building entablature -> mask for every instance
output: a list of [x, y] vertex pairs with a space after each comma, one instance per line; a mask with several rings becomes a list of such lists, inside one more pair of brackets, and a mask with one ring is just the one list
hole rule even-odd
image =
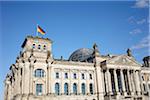
[[141, 67], [141, 73], [149, 73], [150, 75], [150, 67], [148, 68], [149, 67], [145, 68], [147, 67]]
[[94, 65], [94, 63], [82, 62], [68, 61], [56, 61], [55, 59], [54, 64], [68, 65], [75, 66], [86, 66], [84, 67], [89, 66], [93, 67]]
[[66, 72], [79, 73], [77, 72], [83, 73], [87, 73], [85, 72], [89, 73], [94, 74], [94, 70], [92, 69], [75, 69], [69, 68], [71, 69], [67, 68], [69, 69], [59, 68], [54, 68], [54, 71], [57, 72]]
[[140, 72], [140, 67], [135, 66], [123, 65], [112, 64], [108, 64], [107, 63], [106, 68], [103, 69], [116, 69], [125, 70], [123, 69], [130, 70], [136, 70], [134, 71], [139, 70]]
[[133, 58], [129, 57], [126, 55], [119, 55], [121, 56], [117, 56], [109, 60], [104, 60], [106, 61], [101, 62], [101, 67], [104, 69], [121, 69], [136, 70], [140, 70], [141, 69], [140, 64], [136, 62]]
[[58, 68], [62, 69], [60, 68], [67, 69], [76, 69], [83, 70], [81, 69], [86, 70], [91, 70], [89, 69], [93, 70], [96, 69], [92, 66], [85, 66], [81, 65], [83, 66], [79, 65], [71, 65], [57, 64], [52, 64], [51, 67], [54, 68]]

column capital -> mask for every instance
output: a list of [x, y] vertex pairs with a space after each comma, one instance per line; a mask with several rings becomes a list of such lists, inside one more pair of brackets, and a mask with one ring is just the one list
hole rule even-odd
[[124, 69], [120, 69], [120, 71], [126, 70]]
[[116, 71], [118, 69], [114, 68], [113, 71]]

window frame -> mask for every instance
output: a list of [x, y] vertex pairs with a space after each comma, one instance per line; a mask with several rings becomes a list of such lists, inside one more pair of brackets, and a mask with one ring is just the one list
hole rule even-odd
[[65, 83], [64, 86], [64, 93], [65, 95], [69, 95], [69, 87], [68, 83]]
[[60, 95], [60, 84], [59, 83], [55, 83], [55, 93], [56, 95]]
[[46, 50], [46, 45], [43, 45], [43, 50]]
[[93, 79], [93, 75], [91, 74], [89, 74], [89, 79], [92, 80]]
[[73, 94], [77, 95], [77, 90], [78, 86], [77, 88], [77, 83], [73, 83]]
[[83, 72], [81, 75], [82, 79], [85, 79], [85, 74]]
[[36, 48], [36, 44], [34, 44], [36, 43], [32, 44], [32, 49], [35, 49]]
[[73, 75], [73, 79], [77, 79], [77, 74], [75, 72]]
[[39, 51], [41, 49], [41, 45], [39, 43], [38, 47]]
[[85, 83], [82, 83], [81, 86], [81, 91], [84, 96], [86, 93], [86, 88]]
[[92, 83], [90, 83], [89, 86], [89, 91], [92, 96], [94, 93], [94, 88]]
[[42, 69], [36, 69], [34, 72], [34, 76], [40, 78], [45, 77], [45, 71]]
[[[39, 83], [37, 84], [36, 85], [36, 95], [40, 96], [41, 94], [42, 96], [43, 90], [43, 84]], [[40, 94], [39, 95], [39, 93], [40, 93]]]
[[64, 76], [65, 79], [68, 79], [68, 73], [66, 72]]
[[59, 73], [60, 72], [56, 72], [55, 74], [55, 78], [58, 79], [60, 78]]

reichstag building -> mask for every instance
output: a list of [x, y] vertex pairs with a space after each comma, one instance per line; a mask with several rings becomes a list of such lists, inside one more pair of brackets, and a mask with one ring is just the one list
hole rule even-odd
[[5, 86], [4, 96], [4, 100], [150, 100], [150, 56], [143, 58], [143, 64], [138, 63], [132, 54], [131, 50], [128, 48], [125, 54], [117, 55], [112, 54], [104, 55], [100, 54], [99, 50], [97, 45], [95, 43], [90, 49], [86, 48], [82, 48], [77, 50], [72, 53], [68, 59], [63, 59], [63, 56], [59, 59], [54, 58], [52, 52], [52, 42], [50, 39], [37, 37], [27, 36], [24, 41], [22, 45], [22, 49], [19, 55], [16, 59], [16, 62], [10, 66], [10, 69], [6, 77], [4, 82]]

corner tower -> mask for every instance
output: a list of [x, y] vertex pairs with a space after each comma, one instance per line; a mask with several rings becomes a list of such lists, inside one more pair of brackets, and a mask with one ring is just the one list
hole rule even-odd
[[34, 57], [38, 57], [36, 58], [40, 57], [41, 59], [41, 57], [46, 58], [52, 57], [52, 52], [51, 54], [52, 48], [51, 49], [52, 43], [52, 41], [50, 39], [46, 38], [42, 38], [35, 36], [37, 37], [27, 36], [22, 45], [22, 49], [21, 53], [24, 54], [25, 54], [26, 57], [29, 57], [31, 54], [32, 53]]
[[[5, 82], [5, 100], [27, 100], [28, 97], [29, 99], [29, 94], [31, 98], [31, 96], [35, 96], [32, 94], [36, 94], [35, 91], [36, 87], [34, 86], [39, 86], [39, 85], [44, 88], [43, 91], [43, 95], [47, 93], [45, 92], [49, 90], [46, 88], [47, 84], [51, 84], [50, 83], [46, 83], [48, 78], [47, 72], [48, 72], [50, 65], [50, 64], [53, 59], [51, 51], [52, 42], [51, 40], [47, 38], [43, 38], [37, 37], [27, 36], [24, 41], [22, 45], [22, 50], [16, 60], [16, 63], [11, 65], [10, 68], [10, 73], [7, 74]], [[38, 94], [41, 94], [41, 91], [38, 91]], [[44, 91], [45, 88], [46, 91]]]

